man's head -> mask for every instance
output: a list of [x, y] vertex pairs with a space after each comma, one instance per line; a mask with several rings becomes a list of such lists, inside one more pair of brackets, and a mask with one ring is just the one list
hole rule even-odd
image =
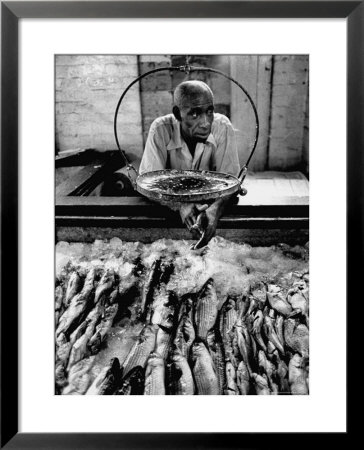
[[205, 141], [210, 133], [213, 120], [214, 103], [213, 102], [213, 93], [207, 84], [201, 81], [194, 80], [183, 82], [176, 87], [173, 98], [174, 101], [173, 112], [175, 116], [181, 123], [182, 132], [185, 137], [195, 139], [198, 141]]

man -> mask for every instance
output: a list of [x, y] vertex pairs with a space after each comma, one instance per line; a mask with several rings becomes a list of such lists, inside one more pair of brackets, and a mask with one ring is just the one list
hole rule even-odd
[[[193, 80], [183, 82], [176, 87], [173, 97], [173, 113], [156, 119], [151, 125], [140, 167], [139, 173], [165, 169], [196, 170], [207, 170], [227, 173], [237, 176], [240, 168], [233, 127], [227, 117], [221, 114], [214, 113], [214, 103], [213, 94], [208, 85], [200, 81]], [[199, 248], [207, 244], [215, 234], [218, 221], [222, 214], [226, 205], [232, 196], [214, 201], [212, 204], [200, 204], [184, 203], [178, 208], [182, 221], [196, 238], [196, 231], [200, 232], [200, 240], [194, 248]]]

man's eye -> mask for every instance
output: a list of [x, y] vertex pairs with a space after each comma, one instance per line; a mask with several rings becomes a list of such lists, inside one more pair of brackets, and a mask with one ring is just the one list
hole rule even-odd
[[192, 118], [195, 119], [197, 118], [199, 114], [197, 113], [199, 112], [194, 111], [196, 112], [192, 112], [191, 115]]
[[213, 109], [209, 109], [207, 112], [207, 115], [211, 117], [212, 115], [213, 117], [214, 110]]

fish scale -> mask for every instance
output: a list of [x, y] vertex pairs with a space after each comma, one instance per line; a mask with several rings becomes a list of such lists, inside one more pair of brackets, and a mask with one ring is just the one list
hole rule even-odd
[[169, 381], [168, 385], [169, 389], [169, 393], [172, 395], [194, 395], [194, 382], [191, 370], [186, 358], [179, 352], [175, 351], [171, 357], [171, 362], [168, 366], [168, 377]]
[[145, 374], [145, 382], [144, 395], [165, 395], [165, 386], [164, 382], [165, 378], [165, 364], [163, 358], [157, 353], [151, 353], [148, 359]]
[[168, 356], [170, 345], [171, 345], [173, 336], [171, 331], [164, 330], [163, 328], [159, 327], [156, 337], [156, 342], [155, 351], [161, 355], [164, 360], [166, 360]]
[[196, 336], [205, 341], [207, 336], [208, 331], [212, 329], [216, 321], [218, 311], [217, 310], [218, 300], [215, 289], [213, 280], [209, 279], [204, 286], [200, 295], [197, 301], [195, 312], [195, 322]]
[[125, 377], [133, 367], [138, 366], [145, 367], [148, 358], [150, 354], [155, 348], [156, 340], [157, 327], [152, 325], [147, 325], [143, 330], [137, 341], [131, 349], [123, 364], [123, 372]]
[[196, 386], [197, 395], [219, 395], [219, 386], [217, 376], [213, 364], [212, 358], [204, 344], [201, 342], [195, 342], [192, 347], [192, 354], [193, 368], [192, 370]]

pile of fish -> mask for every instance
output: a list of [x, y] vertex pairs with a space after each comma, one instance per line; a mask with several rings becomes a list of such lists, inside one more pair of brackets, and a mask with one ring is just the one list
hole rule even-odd
[[[309, 269], [252, 278], [248, 289], [236, 290], [221, 298], [214, 277], [209, 277], [199, 289], [180, 295], [169, 282], [175, 273], [174, 255], [165, 253], [155, 258], [150, 265], [144, 265], [140, 256], [135, 259], [130, 271], [119, 271], [105, 261], [99, 260], [95, 263], [69, 262], [56, 277], [55, 300], [55, 386], [56, 394], [139, 395], [246, 395], [309, 394]], [[100, 365], [101, 356], [111, 343], [114, 329], [124, 331], [123, 327], [135, 332], [127, 347], [121, 343], [112, 356]]]

